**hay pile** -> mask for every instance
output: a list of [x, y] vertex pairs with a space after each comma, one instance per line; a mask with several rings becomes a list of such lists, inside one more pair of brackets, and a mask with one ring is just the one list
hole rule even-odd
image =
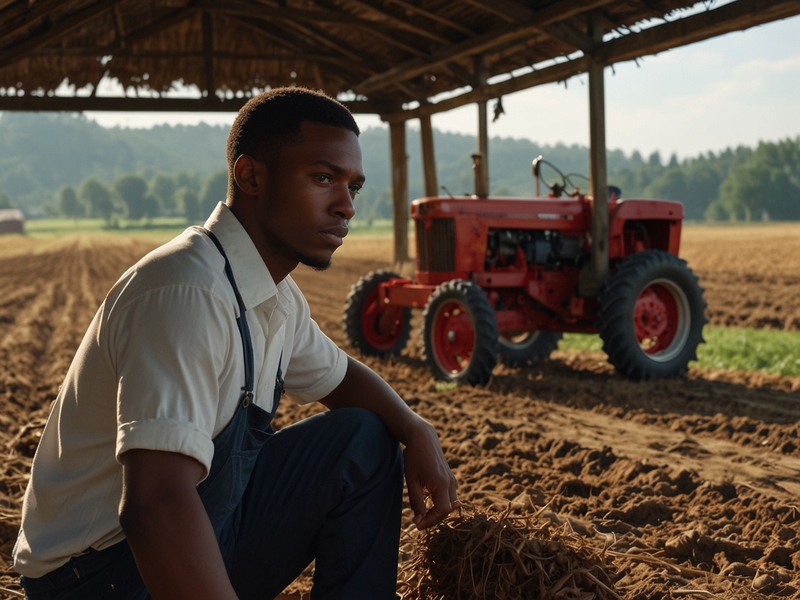
[[585, 539], [571, 530], [568, 525], [557, 525], [537, 514], [525, 516], [512, 516], [510, 510], [495, 515], [472, 506], [467, 506], [441, 523], [438, 527], [422, 532], [414, 541], [414, 559], [403, 564], [401, 574], [403, 596], [408, 600], [477, 600], [482, 599], [601, 600], [622, 599], [614, 590], [612, 578], [606, 567], [607, 560], [603, 553], [588, 546]]

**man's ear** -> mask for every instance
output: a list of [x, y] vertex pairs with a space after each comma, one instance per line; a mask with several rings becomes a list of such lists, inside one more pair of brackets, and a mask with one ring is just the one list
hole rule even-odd
[[259, 187], [259, 170], [256, 161], [248, 155], [242, 154], [236, 160], [234, 166], [234, 177], [236, 185], [244, 194], [253, 196], [257, 194]]

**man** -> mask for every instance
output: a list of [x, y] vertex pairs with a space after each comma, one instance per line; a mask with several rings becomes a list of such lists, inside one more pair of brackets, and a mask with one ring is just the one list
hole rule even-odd
[[[228, 139], [229, 193], [202, 228], [192, 228], [142, 259], [120, 278], [101, 305], [76, 355], [41, 438], [23, 505], [22, 525], [13, 557], [29, 598], [273, 598], [315, 558], [314, 598], [394, 598], [403, 466], [415, 523], [421, 529], [436, 524], [457, 505], [456, 487], [433, 428], [414, 413], [380, 377], [335, 346], [310, 318], [308, 304], [288, 274], [300, 263], [324, 270], [348, 231], [355, 195], [365, 181], [356, 123], [345, 107], [324, 95], [299, 88], [283, 88], [255, 97], [241, 110]], [[321, 401], [330, 410], [273, 433], [269, 426], [284, 387], [299, 402]], [[405, 446], [404, 461], [397, 440]]]

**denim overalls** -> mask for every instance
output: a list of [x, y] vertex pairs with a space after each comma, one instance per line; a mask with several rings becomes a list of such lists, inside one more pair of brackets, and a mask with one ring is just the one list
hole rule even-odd
[[[264, 443], [274, 432], [270, 425], [278, 406], [284, 387], [279, 359], [272, 409], [268, 412], [252, 403], [254, 383], [254, 354], [243, 302], [234, 278], [230, 264], [222, 247], [215, 235], [207, 230], [203, 230], [225, 259], [225, 271], [235, 294], [239, 310], [237, 321], [244, 349], [245, 365], [245, 383], [240, 396], [237, 410], [225, 429], [213, 439], [214, 453], [208, 477], [196, 487], [205, 506], [221, 548], [229, 547], [234, 541], [224, 534], [233, 530], [228, 526], [243, 495], [259, 453]], [[223, 551], [223, 556], [230, 557], [230, 553]], [[225, 565], [230, 570], [229, 557]]]
[[[245, 359], [245, 383], [234, 415], [224, 430], [213, 439], [214, 453], [208, 477], [197, 487], [218, 540], [227, 571], [240, 598], [270, 598], [276, 596], [316, 557], [313, 598], [389, 600], [394, 598], [403, 480], [403, 461], [399, 445], [375, 414], [359, 408], [344, 408], [315, 415], [274, 433], [270, 425], [284, 387], [279, 365], [272, 410], [268, 412], [252, 403], [254, 382], [254, 357], [244, 308], [228, 259], [212, 233], [204, 230], [225, 258], [225, 271], [235, 293], [239, 310], [237, 322], [242, 339]], [[126, 540], [101, 551], [89, 550], [42, 578], [21, 580], [31, 600], [145, 600], [149, 598]]]
[[[252, 403], [254, 383], [254, 354], [243, 303], [226, 254], [213, 232], [199, 228], [211, 239], [225, 260], [225, 272], [236, 296], [239, 312], [237, 322], [244, 350], [245, 368], [245, 381], [234, 416], [224, 429], [213, 439], [214, 453], [208, 477], [196, 487], [208, 514], [221, 548], [229, 548], [236, 541], [230, 537], [231, 523], [249, 480], [259, 452], [267, 439], [274, 434], [270, 424], [278, 406], [284, 388], [280, 363], [278, 367], [272, 410], [268, 412]], [[149, 597], [137, 569], [126, 540], [102, 551], [90, 549], [87, 553], [71, 559], [63, 566], [40, 578], [21, 578], [29, 599], [57, 598], [83, 600], [94, 598], [145, 599]], [[229, 570], [232, 552], [224, 552], [226, 566]], [[110, 570], [108, 577], [95, 575]]]

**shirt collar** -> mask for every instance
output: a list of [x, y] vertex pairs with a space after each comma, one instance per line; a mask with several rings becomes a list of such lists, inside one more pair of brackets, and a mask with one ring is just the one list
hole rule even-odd
[[230, 263], [237, 285], [246, 309], [259, 305], [267, 300], [272, 299], [271, 305], [276, 304], [278, 288], [254, 244], [244, 228], [228, 206], [220, 202], [204, 224], [206, 228], [213, 232], [223, 247]]

